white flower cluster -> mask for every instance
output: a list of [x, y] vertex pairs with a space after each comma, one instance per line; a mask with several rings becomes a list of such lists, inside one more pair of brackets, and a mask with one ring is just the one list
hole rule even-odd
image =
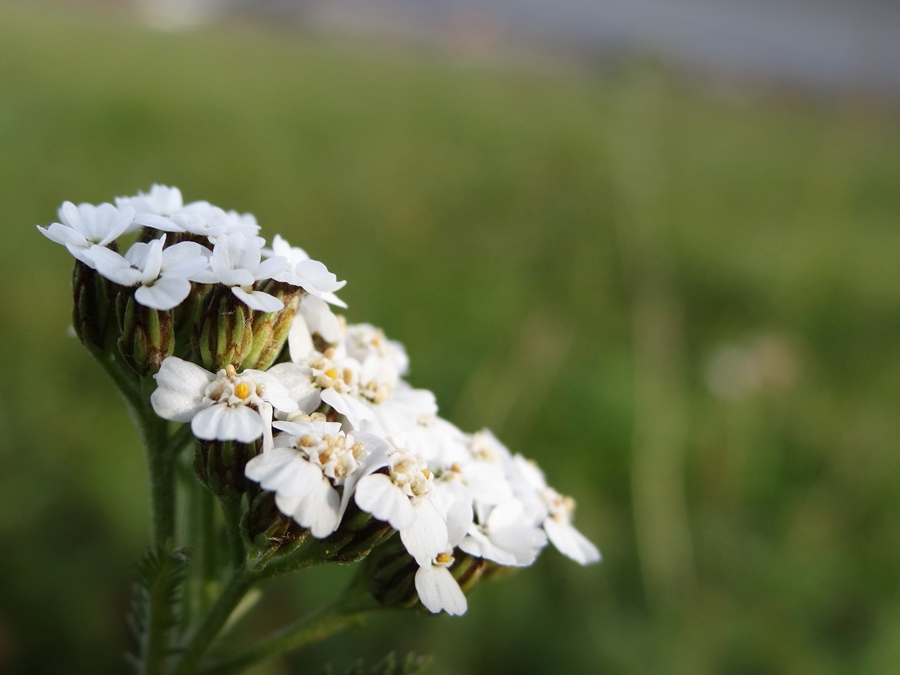
[[[165, 419], [189, 424], [197, 439], [250, 443], [262, 438], [262, 451], [246, 464], [245, 476], [274, 494], [278, 509], [321, 539], [336, 532], [350, 503], [396, 530], [419, 567], [414, 580], [420, 601], [432, 612], [464, 613], [467, 599], [449, 570], [456, 550], [506, 566], [530, 566], [548, 542], [581, 565], [599, 561], [599, 550], [572, 526], [574, 501], [549, 488], [539, 467], [509, 450], [487, 430], [468, 435], [438, 416], [434, 394], [405, 383], [409, 363], [404, 347], [369, 324], [348, 324], [328, 306], [346, 306], [333, 294], [344, 285], [322, 265], [278, 236], [267, 250], [253, 215], [228, 212], [204, 202], [184, 204], [178, 189], [154, 185], [150, 192], [99, 206], [64, 204], [59, 212], [60, 221], [41, 231], [51, 240], [65, 245], [76, 258], [117, 284], [136, 288], [135, 301], [165, 311], [178, 305], [190, 294], [192, 283], [224, 285], [250, 309], [266, 313], [282, 310], [282, 301], [256, 288], [258, 281], [271, 279], [305, 290], [288, 335], [288, 358], [264, 371], [228, 366], [216, 373], [174, 355], [164, 359], [156, 376], [157, 387], [150, 398], [155, 412]], [[117, 237], [141, 227], [159, 238], [133, 244], [123, 256], [110, 247]], [[167, 232], [181, 239], [166, 247]]]

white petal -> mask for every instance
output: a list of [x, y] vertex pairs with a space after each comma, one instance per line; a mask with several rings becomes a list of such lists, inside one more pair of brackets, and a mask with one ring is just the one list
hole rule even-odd
[[526, 525], [516, 525], [507, 527], [490, 530], [488, 534], [489, 539], [497, 548], [510, 553], [515, 557], [515, 566], [527, 566], [533, 563], [541, 549], [546, 545], [547, 537], [542, 529]]
[[312, 295], [305, 295], [301, 300], [299, 312], [303, 317], [311, 333], [320, 335], [326, 342], [334, 344], [340, 340], [341, 336], [340, 324], [337, 318], [325, 302], [319, 298]]
[[323, 477], [317, 484], [312, 493], [307, 496], [298, 506], [293, 513], [295, 520], [302, 525], [309, 528], [312, 535], [317, 538], [325, 538], [335, 531], [338, 525], [338, 514], [340, 502], [340, 497], [327, 479]]
[[207, 386], [215, 379], [215, 375], [194, 364], [175, 357], [168, 357], [162, 363], [160, 369], [154, 376], [158, 386], [151, 396], [151, 403], [156, 414], [165, 419], [177, 422], [189, 422], [200, 411], [210, 405], [209, 401], [204, 402], [204, 393]]
[[322, 293], [319, 297], [323, 300], [330, 304], [346, 309], [348, 307], [346, 303], [340, 299], [333, 293]]
[[513, 498], [513, 493], [502, 466], [485, 462], [476, 461], [463, 465], [461, 470], [474, 499], [488, 505], [498, 504]]
[[264, 489], [273, 491], [282, 496], [292, 498], [298, 497], [303, 498], [311, 494], [323, 477], [321, 469], [308, 461], [295, 450], [288, 448], [275, 448], [268, 452], [258, 455], [249, 461], [245, 470], [247, 477], [258, 482]]
[[315, 349], [313, 339], [302, 315], [298, 312], [293, 319], [288, 336], [288, 342], [290, 357], [293, 362], [297, 363], [307, 358]]
[[356, 486], [354, 498], [357, 504], [363, 511], [369, 513], [377, 519], [389, 523], [394, 529], [399, 530], [405, 529], [415, 523], [417, 514], [415, 509], [400, 489], [396, 487], [385, 474], [372, 474], [360, 480]]
[[400, 532], [401, 539], [406, 549], [417, 561], [422, 566], [429, 564], [439, 554], [447, 550], [448, 546], [448, 533], [446, 524], [443, 517], [428, 498], [421, 501], [416, 509], [416, 519], [408, 528], [397, 528]]
[[467, 487], [460, 482], [455, 480], [435, 483], [435, 489], [440, 493], [442, 501], [445, 506], [449, 546], [454, 547], [461, 541], [472, 526], [474, 516], [472, 504], [472, 496]]
[[184, 241], [167, 248], [163, 251], [162, 269], [163, 273], [187, 277], [201, 272], [208, 267], [211, 253], [208, 249], [194, 242]]
[[147, 251], [147, 256], [144, 265], [141, 266], [143, 271], [142, 278], [143, 283], [147, 283], [153, 281], [159, 276], [162, 264], [163, 254], [163, 246], [165, 239], [165, 234], [160, 238], [150, 242]]
[[465, 538], [457, 545], [460, 549], [473, 556], [496, 562], [501, 565], [512, 566], [516, 565], [516, 557], [511, 553], [501, 549], [496, 546], [482, 533], [474, 526]]
[[321, 391], [321, 399], [340, 413], [347, 417], [353, 427], [358, 429], [362, 420], [369, 420], [373, 419], [374, 415], [370, 407], [354, 396], [350, 394], [341, 394], [330, 388]]
[[163, 275], [152, 284], [139, 287], [135, 292], [135, 299], [142, 305], [159, 310], [169, 310], [181, 304], [191, 291], [191, 283], [183, 277]]
[[354, 495], [357, 484], [364, 478], [388, 465], [388, 453], [393, 451], [392, 447], [385, 441], [372, 435], [354, 431], [351, 436], [356, 441], [364, 442], [364, 457], [362, 465], [345, 480], [341, 502], [339, 517], [341, 519], [349, 504], [350, 500]]
[[244, 372], [256, 382], [264, 385], [265, 387], [262, 398], [270, 403], [276, 408], [282, 412], [290, 413], [298, 409], [298, 405], [285, 385], [280, 382], [276, 375], [256, 370], [249, 370]]
[[59, 223], [52, 223], [47, 229], [37, 225], [40, 232], [53, 242], [64, 245], [70, 245], [82, 248], [87, 248], [90, 244], [84, 236], [72, 228]]
[[103, 276], [112, 281], [124, 286], [133, 286], [139, 283], [142, 276], [140, 271], [131, 266], [125, 258], [117, 253], [107, 248], [94, 245], [84, 253], [93, 263], [94, 268]]
[[276, 446], [270, 450], [257, 455], [248, 461], [245, 467], [245, 476], [261, 485], [264, 489], [276, 491], [281, 483], [288, 480], [282, 477], [291, 470], [294, 462], [301, 464], [310, 464], [299, 456], [297, 452], [291, 448], [280, 447]]
[[307, 259], [299, 262], [295, 266], [292, 283], [302, 287], [310, 293], [317, 296], [323, 293], [333, 293], [346, 285], [346, 281], [338, 281], [335, 275], [328, 271], [326, 266], [321, 262]]
[[130, 265], [141, 270], [144, 268], [150, 246], [148, 243], [139, 241], [134, 243], [126, 252], [124, 257]]
[[315, 411], [321, 404], [320, 390], [312, 384], [310, 370], [304, 365], [289, 363], [280, 363], [266, 371], [268, 375], [276, 377], [280, 383], [286, 387], [292, 400], [296, 401], [300, 409], [307, 413]]
[[320, 436], [335, 435], [341, 431], [341, 424], [337, 422], [332, 423], [326, 422], [298, 422], [276, 421], [273, 424], [276, 429], [286, 432], [291, 435], [299, 438], [306, 434], [311, 434]]
[[[220, 260], [214, 256], [210, 261], [210, 268], [215, 274], [219, 282], [225, 285], [232, 286], [250, 286], [255, 282], [251, 272], [242, 268], [234, 269], [222, 264]], [[219, 250], [218, 243], [215, 250]]]
[[602, 559], [599, 550], [586, 538], [570, 524], [562, 524], [549, 517], [544, 523], [544, 529], [550, 540], [559, 551], [568, 557], [582, 565], [598, 562]]
[[244, 405], [234, 407], [219, 403], [211, 406], [199, 412], [192, 420], [191, 427], [194, 434], [197, 438], [208, 440], [233, 440], [246, 443], [252, 442], [262, 436], [264, 430], [262, 421], [258, 412]]
[[109, 211], [110, 219], [107, 223], [105, 236], [98, 242], [100, 245], [105, 246], [112, 242], [127, 230], [134, 220], [135, 212], [133, 208], [129, 206], [125, 207], [120, 210], [110, 204], [101, 204], [98, 210], [106, 206], [110, 207]]
[[487, 523], [488, 529], [493, 529], [515, 525], [523, 524], [527, 523], [522, 502], [516, 499], [511, 499], [495, 506], [490, 512]]
[[187, 231], [183, 226], [169, 217], [156, 214], [144, 213], [135, 216], [134, 221], [136, 224], [166, 232], [174, 232], [178, 233]]
[[284, 308], [283, 302], [270, 294], [259, 291], [246, 292], [240, 286], [233, 286], [232, 291], [242, 302], [252, 309], [263, 312], [269, 313], [279, 311]]
[[271, 278], [280, 272], [290, 267], [288, 260], [280, 256], [276, 256], [260, 262], [256, 267], [254, 273], [254, 278], [258, 280]]
[[427, 609], [433, 613], [437, 613], [443, 610], [452, 615], [463, 615], [467, 609], [467, 601], [465, 595], [447, 567], [428, 564], [419, 568], [416, 574], [415, 581], [416, 589], [420, 600]]

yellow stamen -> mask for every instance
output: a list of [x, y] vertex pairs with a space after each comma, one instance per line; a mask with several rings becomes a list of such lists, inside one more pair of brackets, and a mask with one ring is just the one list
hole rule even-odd
[[227, 376], [231, 378], [236, 377], [237, 373], [235, 366], [231, 364], [228, 364], [225, 369], [226, 373]]
[[349, 385], [352, 381], [353, 375], [352, 369], [347, 368], [343, 370], [342, 377], [344, 382]]
[[327, 377], [333, 380], [337, 378], [337, 373], [336, 369], [332, 368], [331, 368], [324, 372]]
[[324, 354], [325, 358], [330, 359], [334, 358], [335, 354], [336, 353], [334, 347], [330, 347], [325, 350]]
[[250, 395], [250, 389], [249, 385], [245, 382], [241, 382], [236, 385], [234, 394], [239, 398], [243, 400], [247, 399]]
[[453, 560], [451, 555], [444, 553], [439, 553], [436, 558], [436, 562], [443, 564], [448, 564]]
[[303, 447], [310, 447], [313, 445], [314, 441], [313, 437], [309, 434], [304, 434], [299, 440], [299, 444]]

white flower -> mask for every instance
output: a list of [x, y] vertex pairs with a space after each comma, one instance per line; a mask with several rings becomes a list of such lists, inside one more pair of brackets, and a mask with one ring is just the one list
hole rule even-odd
[[283, 412], [290, 413], [297, 409], [286, 388], [276, 377], [266, 372], [247, 370], [240, 374], [230, 365], [215, 375], [196, 365], [175, 357], [167, 357], [155, 376], [157, 387], [151, 396], [151, 403], [157, 415], [165, 419], [178, 422], [190, 422], [192, 431], [197, 438], [208, 440], [232, 440], [249, 443], [270, 432], [272, 407]]
[[599, 562], [601, 558], [599, 550], [571, 524], [576, 504], [572, 498], [561, 495], [552, 488], [548, 487], [543, 473], [537, 466], [520, 455], [514, 457], [515, 467], [521, 476], [536, 493], [546, 510], [546, 516], [540, 522], [549, 539], [560, 552], [582, 565]]
[[376, 383], [371, 381], [360, 386], [360, 394], [372, 412], [374, 419], [364, 424], [363, 428], [367, 431], [383, 437], [394, 438], [415, 428], [420, 418], [434, 416], [437, 412], [436, 398], [432, 392], [422, 389], [415, 389], [402, 381], [392, 388], [383, 383]]
[[400, 445], [412, 451], [427, 462], [429, 466], [438, 469], [451, 467], [455, 463], [463, 463], [472, 461], [472, 456], [469, 450], [471, 442], [471, 437], [443, 418], [432, 415], [420, 417], [416, 426], [395, 439]]
[[[245, 476], [261, 484], [264, 489], [275, 492], [276, 505], [284, 514], [292, 517], [301, 525], [308, 528], [314, 537], [323, 538], [336, 531], [353, 488], [352, 477], [356, 474], [367, 451], [365, 442], [342, 432], [340, 424], [323, 422], [274, 422], [275, 427], [286, 432], [275, 438], [274, 447], [251, 459], [246, 465]], [[334, 487], [341, 485], [344, 487], [344, 501]]]
[[404, 347], [400, 342], [387, 339], [381, 329], [368, 323], [347, 325], [344, 340], [345, 347], [348, 355], [363, 364], [361, 379], [364, 383], [370, 381], [387, 383], [393, 386], [404, 376], [408, 374], [409, 366], [409, 359]]
[[324, 402], [346, 417], [353, 428], [359, 429], [363, 421], [374, 419], [371, 409], [360, 399], [357, 376], [360, 365], [352, 359], [340, 358], [333, 349], [328, 349], [325, 354], [315, 352], [300, 363], [281, 363], [271, 368], [268, 372], [276, 374], [286, 385], [295, 401], [304, 412], [313, 412]]
[[50, 240], [65, 246], [73, 256], [90, 267], [94, 266], [93, 261], [85, 254], [92, 245], [107, 246], [130, 228], [136, 211], [130, 206], [119, 208], [106, 202], [97, 206], [85, 203], [76, 206], [68, 201], [63, 203], [58, 212], [61, 223], [53, 223], [47, 228], [36, 226]]
[[123, 256], [102, 246], [93, 246], [85, 253], [100, 274], [118, 284], [128, 287], [138, 286], [134, 298], [141, 304], [159, 310], [168, 310], [180, 304], [189, 295], [191, 288], [190, 279], [207, 268], [210, 251], [194, 242], [181, 242], [164, 249], [165, 235], [149, 243], [137, 242]]
[[416, 589], [420, 600], [425, 607], [434, 614], [443, 610], [452, 615], [463, 615], [467, 609], [467, 602], [466, 597], [448, 569], [453, 562], [452, 548], [438, 554], [430, 563], [420, 567], [415, 576]]
[[194, 202], [185, 206], [180, 190], [176, 187], [170, 187], [158, 184], [153, 184], [148, 194], [140, 191], [136, 196], [116, 198], [116, 203], [120, 208], [129, 207], [133, 208], [136, 213], [135, 224], [170, 232], [179, 232], [185, 231], [170, 220], [173, 215], [206, 210], [210, 205], [204, 201]]
[[459, 548], [472, 555], [494, 561], [504, 566], [527, 566], [532, 564], [540, 551], [546, 544], [547, 538], [543, 530], [535, 526], [526, 512], [522, 502], [513, 498], [492, 507], [486, 507], [476, 504], [477, 523], [473, 523], [467, 535], [459, 544]]
[[302, 287], [308, 294], [318, 297], [327, 302], [345, 308], [346, 304], [335, 296], [334, 292], [346, 285], [346, 281], [338, 281], [335, 275], [331, 273], [323, 263], [311, 259], [305, 251], [298, 247], [293, 247], [279, 235], [275, 235], [271, 250], [263, 250], [263, 255], [284, 257], [290, 264], [289, 268], [274, 277], [278, 280], [296, 286]]
[[284, 305], [282, 301], [269, 294], [253, 289], [255, 281], [271, 278], [286, 267], [288, 263], [284, 258], [276, 257], [261, 261], [260, 246], [258, 239], [238, 232], [233, 234], [223, 234], [217, 237], [210, 262], [210, 268], [203, 274], [197, 275], [196, 280], [206, 283], [221, 283], [230, 287], [235, 296], [252, 309], [264, 312], [274, 312], [283, 309]]
[[[434, 500], [439, 499], [433, 489], [433, 477], [424, 462], [406, 450], [396, 449], [386, 444], [384, 452], [374, 452], [368, 459], [366, 467], [355, 486], [354, 498], [359, 508], [377, 519], [388, 523], [400, 533], [401, 540], [407, 550], [421, 566], [429, 565], [436, 556], [448, 548], [449, 538], [446, 522], [442, 514], [442, 506]], [[387, 469], [386, 473], [376, 472], [380, 469]]]

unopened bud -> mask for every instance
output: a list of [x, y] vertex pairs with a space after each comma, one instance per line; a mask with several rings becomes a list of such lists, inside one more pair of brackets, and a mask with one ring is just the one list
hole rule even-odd
[[278, 508], [275, 502], [275, 496], [273, 492], [259, 490], [255, 485], [250, 490], [249, 507], [245, 516], [245, 526], [248, 538], [261, 550], [276, 550], [288, 545], [299, 544], [303, 542], [309, 534], [309, 530], [301, 526], [289, 516], [283, 514]]
[[171, 312], [158, 310], [136, 303], [132, 289], [122, 289], [117, 300], [117, 305], [125, 304], [121, 314], [121, 334], [118, 340], [118, 348], [129, 365], [142, 377], [155, 374], [164, 359], [173, 353], [175, 344], [174, 326]]
[[104, 350], [111, 346], [117, 335], [115, 317], [113, 307], [119, 286], [106, 279], [95, 270], [79, 260], [76, 260], [73, 275], [73, 327], [81, 342], [90, 349]]
[[391, 607], [409, 608], [413, 606], [419, 601], [415, 586], [415, 575], [418, 569], [418, 564], [406, 551], [398, 536], [389, 542], [372, 566], [367, 582], [367, 588], [374, 599], [384, 605]]
[[246, 463], [258, 453], [260, 440], [249, 444], [236, 441], [200, 440], [196, 447], [194, 462], [194, 468], [201, 482], [212, 492], [220, 498], [232, 498], [244, 493], [248, 487], [248, 480], [244, 474]]
[[192, 337], [195, 351], [199, 356], [205, 368], [214, 372], [228, 365], [240, 366], [246, 354], [251, 350], [253, 341], [252, 322], [253, 312], [232, 293], [230, 288], [225, 286], [215, 286], [205, 297], [200, 311], [193, 326]]
[[241, 367], [245, 369], [266, 370], [276, 361], [287, 339], [291, 325], [300, 305], [303, 289], [273, 280], [269, 280], [260, 285], [261, 290], [283, 301], [284, 307], [281, 311], [269, 313], [254, 311], [252, 318], [252, 348], [245, 354]]
[[454, 564], [449, 568], [452, 575], [457, 582], [464, 593], [468, 594], [475, 585], [483, 576], [488, 566], [488, 561], [482, 558], [474, 557], [458, 549], [454, 552]]
[[389, 539], [394, 531], [388, 523], [376, 519], [360, 509], [352, 502], [342, 520], [340, 527], [329, 537], [325, 541], [329, 555], [328, 559], [335, 562], [344, 563], [356, 562], [368, 556], [374, 548]]

